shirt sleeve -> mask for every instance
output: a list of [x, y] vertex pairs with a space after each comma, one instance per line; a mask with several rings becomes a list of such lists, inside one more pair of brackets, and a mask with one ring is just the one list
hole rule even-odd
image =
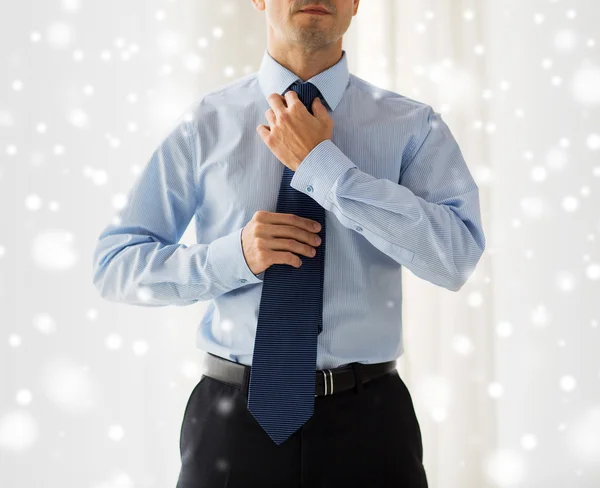
[[300, 164], [290, 183], [292, 187], [310, 196], [327, 210], [331, 211], [344, 226], [361, 234], [374, 246], [421, 278], [452, 291], [458, 291], [471, 275], [485, 248], [485, 238], [482, 228], [479, 204], [479, 190], [469, 171], [458, 145], [445, 121], [426, 104], [421, 116], [419, 136], [412, 152], [402, 164], [398, 182], [387, 179], [378, 179], [362, 171], [329, 139], [318, 144]]
[[155, 151], [127, 195], [126, 204], [100, 234], [93, 255], [93, 282], [102, 297], [108, 300], [143, 306], [187, 305], [211, 299], [239, 287], [263, 281], [248, 268], [242, 249], [240, 228], [207, 244], [195, 244], [188, 246], [178, 242], [195, 213], [197, 203], [195, 177], [196, 154], [191, 123], [182, 118]]

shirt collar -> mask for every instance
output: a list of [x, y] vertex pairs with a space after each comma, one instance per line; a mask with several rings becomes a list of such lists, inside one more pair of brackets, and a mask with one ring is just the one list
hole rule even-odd
[[[349, 80], [349, 72], [346, 51], [342, 49], [342, 57], [336, 64], [317, 74], [308, 80], [315, 85], [323, 96], [327, 104], [333, 111], [341, 100]], [[269, 53], [267, 48], [265, 49], [258, 75], [258, 79], [264, 96], [267, 97], [274, 92], [283, 95], [286, 89], [295, 81], [303, 82], [299, 77], [276, 61]]]

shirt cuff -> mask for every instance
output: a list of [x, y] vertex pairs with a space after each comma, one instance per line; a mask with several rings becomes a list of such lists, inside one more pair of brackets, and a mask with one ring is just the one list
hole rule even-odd
[[357, 167], [330, 139], [326, 139], [317, 145], [306, 157], [298, 167], [290, 182], [291, 187], [310, 196], [323, 207], [325, 207], [325, 201], [331, 189], [338, 178], [343, 174], [349, 170]]
[[234, 289], [247, 284], [260, 283], [264, 272], [256, 275], [252, 272], [247, 263], [244, 255], [241, 240], [242, 228], [215, 240], [209, 244], [209, 258], [211, 267], [222, 284], [229, 288]]

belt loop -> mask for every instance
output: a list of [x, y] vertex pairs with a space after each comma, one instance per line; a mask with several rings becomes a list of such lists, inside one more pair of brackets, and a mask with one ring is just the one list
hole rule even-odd
[[362, 376], [361, 374], [360, 363], [356, 362], [352, 362], [351, 365], [354, 372], [355, 380], [355, 391], [357, 394], [361, 392], [363, 388]]

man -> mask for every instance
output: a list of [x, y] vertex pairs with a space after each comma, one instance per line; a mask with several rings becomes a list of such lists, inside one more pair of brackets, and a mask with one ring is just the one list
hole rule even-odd
[[[447, 125], [430, 106], [375, 86], [349, 73], [342, 38], [358, 8], [360, 0], [252, 0], [256, 10], [267, 12], [268, 44], [259, 70], [202, 97], [160, 145], [128, 195], [128, 203], [115, 223], [103, 230], [94, 257], [94, 283], [105, 299], [147, 306], [184, 305], [211, 300], [198, 329], [196, 345], [206, 352], [204, 373], [190, 395], [184, 412], [180, 439], [181, 461], [178, 488], [223, 487], [427, 487], [420, 428], [409, 391], [396, 370], [396, 360], [403, 352], [401, 325], [401, 266], [439, 286], [458, 292], [471, 274], [486, 246], [480, 217], [478, 188]], [[196, 217], [198, 244], [188, 246], [177, 243], [192, 217]]]

